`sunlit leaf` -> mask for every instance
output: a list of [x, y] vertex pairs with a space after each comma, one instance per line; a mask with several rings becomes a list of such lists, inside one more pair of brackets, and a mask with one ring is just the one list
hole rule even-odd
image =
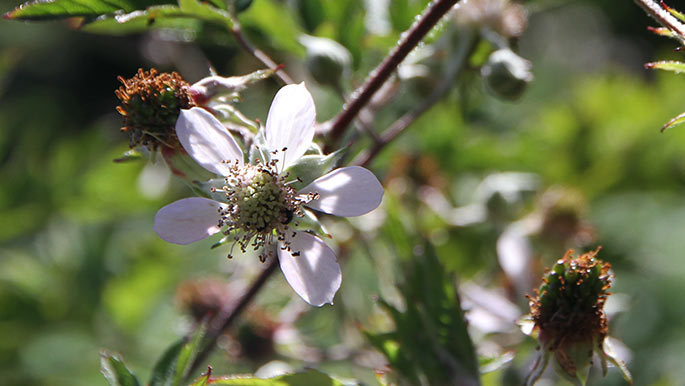
[[141, 10], [151, 6], [166, 4], [173, 4], [174, 0], [46, 0], [38, 0], [25, 3], [14, 10], [5, 14], [5, 18], [25, 20], [47, 20], [81, 16], [97, 16], [118, 11], [131, 12], [137, 10]]
[[672, 119], [663, 126], [661, 130], [663, 132], [669, 129], [674, 126], [681, 124], [685, 121], [685, 112], [684, 112]]
[[677, 61], [659, 61], [655, 62], [645, 63], [645, 68], [650, 69], [657, 69], [671, 71], [678, 73], [685, 72], [685, 63]]
[[174, 29], [180, 31], [197, 31], [202, 21], [190, 16], [175, 5], [162, 5], [148, 8], [147, 10], [143, 10], [117, 15], [109, 15], [97, 18], [84, 24], [80, 29], [86, 32], [102, 34], [123, 35], [135, 33], [139, 33], [153, 27]]

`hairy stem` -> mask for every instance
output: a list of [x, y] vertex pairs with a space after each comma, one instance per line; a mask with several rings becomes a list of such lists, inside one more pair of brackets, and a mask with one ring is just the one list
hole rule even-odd
[[376, 69], [372, 71], [363, 85], [353, 93], [352, 99], [347, 106], [337, 117], [331, 127], [327, 151], [338, 142], [351, 122], [390, 76], [397, 67], [404, 59], [423, 39], [440, 20], [459, 0], [436, 0], [430, 4], [420, 17], [403, 36], [398, 44]]
[[205, 340], [206, 344], [196, 357], [188, 374], [188, 378], [202, 365], [212, 351], [216, 348], [217, 340], [233, 323], [246, 308], [263, 287], [267, 280], [276, 270], [279, 265], [278, 259], [274, 257], [254, 281], [244, 294], [240, 300], [233, 308], [219, 314], [212, 321], [209, 326]]

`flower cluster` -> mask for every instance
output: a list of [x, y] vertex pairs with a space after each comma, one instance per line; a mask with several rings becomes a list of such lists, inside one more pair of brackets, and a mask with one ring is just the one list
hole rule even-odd
[[[252, 150], [262, 156], [248, 163], [239, 144], [216, 117], [203, 108], [195, 107], [182, 111], [175, 126], [176, 134], [185, 151], [201, 166], [213, 173], [224, 177], [223, 183], [212, 188], [212, 199], [197, 197], [182, 199], [160, 209], [156, 215], [154, 229], [166, 241], [179, 244], [188, 244], [221, 232], [244, 252], [251, 246], [258, 251], [261, 260], [277, 256], [286, 279], [293, 289], [308, 303], [317, 306], [332, 302], [341, 282], [341, 271], [334, 252], [318, 237], [307, 231], [300, 230], [298, 220], [306, 215], [306, 207], [325, 213], [341, 216], [359, 216], [376, 208], [381, 202], [383, 189], [376, 177], [365, 168], [353, 166], [336, 169], [310, 181], [289, 173], [302, 163], [323, 155], [304, 155], [311, 149], [314, 133], [315, 107], [311, 96], [303, 84], [285, 86], [277, 93], [269, 111], [265, 128], [257, 135], [263, 137], [263, 143]], [[299, 191], [294, 187], [306, 183]]]

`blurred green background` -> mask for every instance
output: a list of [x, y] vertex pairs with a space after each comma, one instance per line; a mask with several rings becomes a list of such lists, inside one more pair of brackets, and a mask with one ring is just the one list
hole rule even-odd
[[[685, 128], [658, 133], [663, 123], [683, 111], [684, 76], [643, 70], [644, 61], [680, 57], [672, 51], [677, 42], [650, 35], [645, 26], [655, 24], [634, 3], [617, 1], [529, 2], [529, 26], [517, 44], [519, 54], [532, 61], [535, 79], [519, 101], [504, 102], [487, 94], [476, 71], [466, 71], [448, 94], [370, 166], [386, 186], [385, 204], [376, 217], [351, 222], [327, 220], [341, 250], [344, 280], [334, 308], [308, 309], [291, 324], [284, 310], [303, 308], [278, 273], [259, 297], [255, 315], [264, 312], [282, 331], [299, 330], [298, 339], [264, 355], [232, 354], [228, 342], [210, 360], [217, 371], [251, 372], [276, 357], [297, 368], [311, 363], [336, 375], [373, 382], [373, 368], [384, 363], [359, 331], [389, 328], [376, 303], [376, 296], [392, 298], [401, 273], [400, 255], [412, 249], [411, 238], [401, 232], [427, 235], [446, 269], [463, 282], [497, 290], [526, 313], [526, 301], [498, 266], [496, 240], [510, 224], [543, 210], [549, 191], [573, 198], [570, 212], [584, 223], [585, 239], [559, 242], [543, 230], [532, 235], [537, 276], [571, 245], [590, 248], [603, 245], [600, 257], [613, 264], [619, 313], [612, 314], [611, 333], [630, 349], [630, 367], [637, 385], [679, 385], [685, 377], [685, 310], [681, 299], [685, 289], [685, 236]], [[0, 371], [0, 385], [106, 385], [98, 370], [100, 349], [122, 353], [129, 366], [146, 375], [164, 348], [188, 330], [190, 320], [178, 304], [176, 290], [185, 279], [212, 277], [239, 282], [253, 275], [259, 262], [249, 255], [226, 261], [225, 250], [209, 250], [211, 239], [188, 247], [163, 243], [152, 230], [153, 216], [161, 206], [192, 193], [182, 182], [169, 178], [162, 166], [149, 162], [113, 163], [128, 147], [116, 106], [117, 75], [131, 77], [139, 67], [178, 71], [191, 83], [206, 75], [209, 62], [223, 75], [244, 74], [261, 66], [239, 49], [230, 35], [213, 26], [195, 25], [185, 33], [164, 29], [118, 37], [78, 32], [76, 21], [33, 23], [0, 21]], [[334, 116], [343, 104], [334, 91], [313, 81], [304, 64], [304, 50], [296, 38], [302, 32], [337, 39], [351, 52], [353, 60], [347, 91], [351, 91], [382, 58], [425, 2], [389, 0], [389, 23], [382, 31], [370, 16], [370, 0], [303, 1], [257, 0], [239, 17], [250, 37], [298, 81], [305, 80], [317, 103], [319, 122]], [[534, 173], [538, 182], [529, 195], [513, 201], [488, 195], [488, 218], [474, 225], [453, 227], [417, 198], [427, 185], [439, 191], [456, 207], [478, 201], [478, 187], [488, 175], [503, 172]], [[477, 344], [496, 341], [500, 348], [518, 354], [510, 364], [484, 378], [486, 384], [515, 384], [530, 363], [536, 343], [520, 335], [512, 346], [485, 333], [473, 337]], [[380, 130], [418, 103], [440, 78], [404, 82], [394, 100], [378, 112], [374, 123]], [[271, 78], [247, 90], [238, 106], [245, 115], [263, 120], [279, 83]], [[592, 378], [598, 384], [623, 384], [617, 372], [611, 369], [606, 380]], [[452, 21], [446, 21], [428, 42], [437, 42]], [[19, 4], [2, 0], [3, 13]], [[435, 55], [426, 65], [437, 65], [441, 57]]]

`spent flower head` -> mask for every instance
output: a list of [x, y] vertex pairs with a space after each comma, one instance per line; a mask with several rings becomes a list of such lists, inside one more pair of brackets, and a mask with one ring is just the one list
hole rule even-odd
[[190, 86], [177, 72], [167, 73], [160, 73], [153, 68], [148, 71], [141, 69], [131, 78], [127, 79], [119, 76], [118, 80], [123, 84], [114, 92], [122, 104], [115, 109], [124, 117], [124, 124], [121, 130], [129, 135], [130, 147], [146, 146], [152, 152], [160, 147], [175, 147], [178, 143], [174, 128], [176, 121], [181, 110], [190, 108], [196, 105], [190, 93]]
[[575, 384], [584, 384], [592, 361], [593, 354], [597, 354], [600, 359], [604, 374], [607, 370], [607, 361], [611, 362], [619, 368], [628, 382], [632, 383], [630, 375], [622, 362], [613, 355], [606, 339], [608, 335], [608, 322], [604, 309], [613, 276], [610, 272], [610, 264], [595, 258], [601, 247], [574, 258], [573, 250], [569, 250], [564, 257], [558, 260], [553, 267], [544, 273], [543, 282], [529, 302], [531, 311], [530, 317], [538, 337], [541, 352], [527, 380], [528, 385], [534, 384], [542, 374], [552, 356], [558, 373]]
[[[353, 166], [336, 169], [322, 175], [316, 175], [332, 158], [319, 154], [306, 154], [313, 146], [315, 107], [311, 96], [303, 84], [285, 86], [279, 90], [270, 108], [265, 127], [256, 135], [251, 153], [252, 163], [246, 162], [241, 147], [218, 119], [206, 110], [197, 107], [181, 111], [175, 131], [182, 146], [195, 161], [209, 171], [225, 178], [211, 188], [211, 199], [197, 197], [182, 199], [160, 209], [155, 217], [155, 230], [164, 240], [179, 244], [188, 244], [220, 232], [225, 236], [218, 244], [232, 242], [231, 252], [236, 245], [244, 252], [251, 248], [259, 252], [260, 261], [277, 257], [288, 284], [307, 302], [318, 307], [331, 302], [341, 283], [341, 272], [334, 252], [318, 237], [308, 231], [319, 226], [313, 214], [304, 207], [339, 216], [359, 216], [376, 208], [381, 202], [383, 189], [376, 177], [365, 168]], [[301, 222], [308, 222], [306, 231], [301, 230]]]

